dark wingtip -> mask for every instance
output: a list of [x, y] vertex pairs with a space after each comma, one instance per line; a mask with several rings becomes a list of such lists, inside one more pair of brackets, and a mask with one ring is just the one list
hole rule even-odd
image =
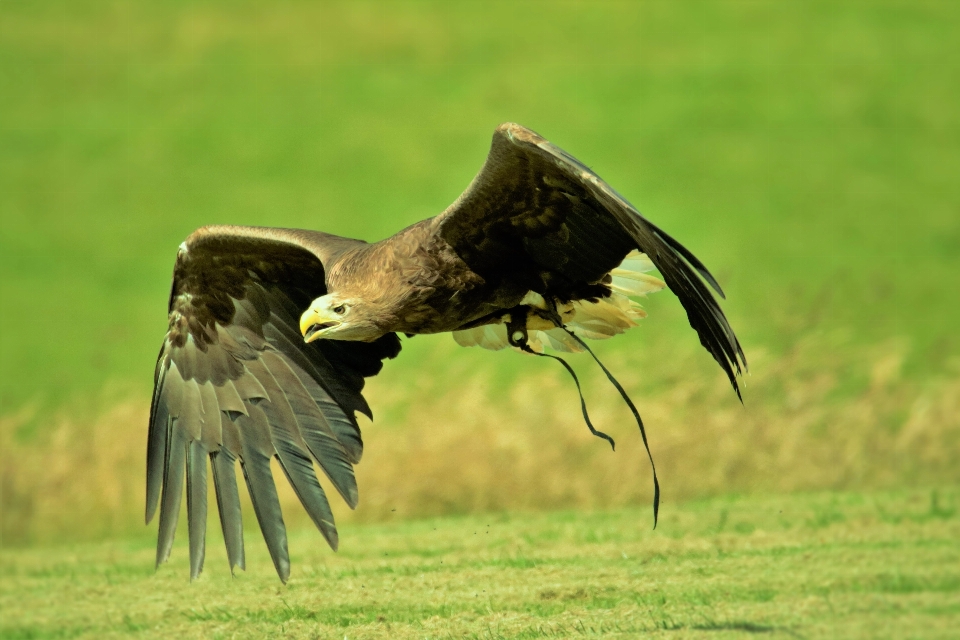
[[244, 558], [240, 558], [235, 562], [230, 562], [230, 568], [231, 576], [235, 578], [236, 574], [235, 570], [238, 568], [243, 571], [246, 571], [245, 562]]
[[359, 496], [358, 489], [356, 485], [352, 485], [348, 491], [348, 495], [344, 497], [346, 503], [350, 508], [351, 510], [355, 510], [359, 502]]
[[152, 494], [151, 489], [148, 488], [148, 491], [146, 500], [144, 524], [149, 525], [156, 513], [159, 500], [159, 494], [155, 498]]
[[335, 552], [337, 552], [339, 548], [339, 538], [337, 530], [334, 528], [329, 537], [325, 536], [331, 549]]
[[718, 282], [706, 267], [694, 254], [678, 241], [657, 226], [647, 220], [646, 222], [652, 227], [655, 234], [669, 246], [680, 254], [704, 279], [722, 299], [726, 299], [725, 294]]

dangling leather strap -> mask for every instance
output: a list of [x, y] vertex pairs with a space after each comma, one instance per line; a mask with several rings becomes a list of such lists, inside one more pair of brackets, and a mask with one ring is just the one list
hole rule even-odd
[[636, 407], [621, 385], [581, 338], [576, 335], [565, 326], [561, 327], [590, 354], [606, 375], [608, 379], [618, 391], [636, 419], [647, 454], [651, 464], [655, 492], [653, 504], [654, 520], [654, 530], [657, 524], [660, 498], [660, 489], [654, 461], [650, 449], [642, 420]]
[[[579, 380], [572, 367], [561, 357], [535, 351], [530, 348], [528, 344], [525, 315], [515, 314], [507, 326], [508, 334], [508, 342], [513, 346], [533, 355], [551, 358], [561, 363], [574, 380], [579, 395], [583, 417], [588, 428], [593, 435], [601, 438], [610, 443], [612, 449], [615, 450], [615, 441], [607, 434], [596, 429], [590, 420]], [[561, 323], [556, 323], [591, 355], [617, 390], [632, 412], [637, 422], [646, 451], [651, 464], [655, 491], [653, 503], [654, 529], [657, 527], [660, 498], [660, 488], [655, 466], [642, 420], [637, 409], [621, 385], [581, 338], [576, 335]]]
[[524, 340], [521, 344], [515, 345], [525, 352], [538, 356], [547, 357], [555, 360], [561, 363], [571, 375], [576, 385], [580, 400], [583, 417], [587, 426], [592, 434], [605, 440], [610, 443], [612, 450], [615, 450], [615, 442], [613, 438], [607, 434], [596, 429], [590, 420], [579, 380], [573, 369], [566, 361], [559, 357], [550, 354], [533, 351]]

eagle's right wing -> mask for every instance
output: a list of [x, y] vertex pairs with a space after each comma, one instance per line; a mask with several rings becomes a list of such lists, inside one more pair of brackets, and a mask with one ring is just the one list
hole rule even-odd
[[187, 482], [187, 507], [192, 579], [202, 571], [206, 523], [207, 457], [211, 461], [219, 512], [231, 568], [244, 565], [240, 503], [234, 463], [239, 460], [261, 529], [280, 578], [285, 582], [290, 574], [286, 534], [269, 461], [276, 456], [299, 499], [332, 548], [337, 549], [338, 537], [330, 507], [312, 466], [315, 460], [350, 507], [356, 507], [358, 495], [352, 466], [361, 458], [362, 442], [354, 412], [371, 413], [361, 393], [365, 378], [379, 373], [383, 359], [396, 356], [401, 348], [396, 334], [388, 334], [372, 343], [324, 340], [306, 344], [298, 331], [298, 318], [312, 300], [326, 293], [325, 270], [345, 251], [362, 243], [317, 232], [267, 228], [222, 226], [201, 228], [184, 242], [177, 257], [169, 305], [169, 327], [157, 361], [148, 439], [146, 521], [150, 521], [160, 503], [157, 564], [169, 557], [178, 518], [184, 477]]

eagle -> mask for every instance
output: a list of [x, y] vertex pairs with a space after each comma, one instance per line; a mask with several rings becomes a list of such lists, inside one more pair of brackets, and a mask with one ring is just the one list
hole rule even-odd
[[547, 350], [582, 352], [585, 338], [608, 338], [629, 329], [645, 314], [634, 299], [667, 286], [678, 297], [702, 345], [720, 365], [739, 397], [738, 377], [747, 365], [738, 339], [708, 287], [725, 297], [717, 281], [690, 251], [650, 221], [583, 163], [527, 128], [509, 122], [496, 128], [486, 163], [463, 194], [439, 216], [418, 222], [375, 244], [310, 230], [239, 226], [206, 226], [195, 231], [178, 247], [168, 308], [168, 329], [157, 359], [149, 423], [146, 468], [146, 523], [159, 511], [156, 566], [170, 557], [185, 481], [191, 580], [203, 570], [207, 513], [207, 463], [211, 465], [218, 510], [230, 569], [246, 567], [236, 466], [238, 460], [259, 525], [279, 578], [286, 583], [290, 573], [287, 538], [270, 461], [276, 459], [309, 516], [334, 551], [339, 537], [328, 499], [317, 478], [315, 463], [351, 509], [359, 502], [354, 469], [364, 451], [356, 413], [373, 416], [362, 392], [365, 382], [401, 351], [399, 336], [451, 332], [460, 345], [515, 349], [541, 355]]

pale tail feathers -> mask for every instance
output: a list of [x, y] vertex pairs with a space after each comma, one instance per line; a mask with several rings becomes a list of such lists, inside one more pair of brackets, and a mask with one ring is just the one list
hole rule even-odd
[[614, 293], [610, 296], [595, 303], [585, 302], [576, 302], [574, 317], [566, 323], [568, 328], [582, 338], [597, 339], [605, 339], [621, 333], [637, 325], [637, 311], [632, 307], [630, 299], [620, 294]]
[[[500, 350], [511, 346], [508, 340], [506, 325], [501, 323], [485, 325], [464, 330], [453, 332], [454, 338], [459, 345], [467, 347], [478, 346], [492, 350]], [[583, 352], [582, 347], [561, 328], [546, 330], [528, 330], [528, 346], [534, 351], [543, 352], [545, 346], [557, 351], [574, 352]]]
[[[638, 303], [627, 296], [642, 297], [665, 288], [665, 284], [660, 278], [646, 274], [655, 267], [646, 255], [638, 251], [634, 251], [627, 255], [619, 266], [610, 272], [612, 294], [596, 302], [578, 301], [559, 309], [566, 326], [580, 338], [606, 339], [624, 332], [636, 325], [646, 314]], [[498, 323], [453, 332], [454, 339], [462, 346], [478, 346], [492, 350], [500, 350], [509, 347], [506, 324]], [[578, 353], [584, 351], [576, 340], [560, 327], [548, 330], [528, 330], [528, 346], [534, 351], [543, 352], [545, 347], [558, 351]], [[520, 303], [546, 309], [546, 303], [541, 295], [531, 291]]]
[[646, 273], [655, 270], [655, 266], [648, 256], [638, 250], [633, 250], [623, 259], [621, 263], [614, 271], [621, 270], [638, 273]]
[[665, 287], [665, 283], [660, 279], [650, 275], [632, 272], [623, 272], [619, 269], [611, 272], [612, 280], [610, 284], [611, 289], [618, 293], [629, 296], [642, 297], [646, 295], [660, 290]]
[[653, 262], [643, 253], [635, 250], [626, 256], [619, 266], [610, 272], [612, 280], [610, 285], [613, 290], [627, 296], [642, 297], [649, 293], [659, 291], [665, 287], [665, 283], [661, 279], [647, 274], [654, 269]]
[[465, 347], [478, 346], [492, 350], [500, 350], [509, 346], [506, 325], [502, 324], [489, 324], [467, 329], [453, 332], [453, 336], [458, 344]]

